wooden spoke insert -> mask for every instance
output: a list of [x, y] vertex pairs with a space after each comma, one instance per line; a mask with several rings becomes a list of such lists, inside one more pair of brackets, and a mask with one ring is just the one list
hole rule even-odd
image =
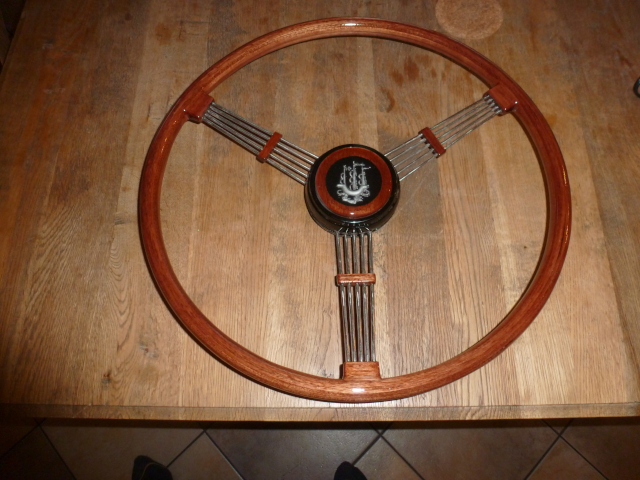
[[[269, 33], [239, 48], [212, 66], [190, 85], [173, 106], [160, 126], [150, 146], [142, 173], [139, 197], [140, 231], [146, 258], [159, 290], [183, 325], [211, 353], [240, 373], [272, 388], [295, 395], [319, 400], [343, 402], [371, 402], [397, 399], [422, 393], [461, 378], [495, 358], [526, 329], [540, 311], [553, 289], [561, 270], [568, 247], [571, 218], [570, 192], [566, 170], [560, 149], [545, 119], [527, 94], [503, 71], [477, 52], [441, 34], [409, 25], [374, 19], [334, 18], [302, 23]], [[399, 180], [414, 172], [430, 158], [440, 156], [454, 143], [492, 117], [507, 112], [513, 114], [527, 134], [537, 154], [546, 185], [548, 213], [547, 226], [541, 258], [526, 291], [504, 319], [487, 335], [465, 351], [436, 366], [394, 378], [381, 378], [375, 356], [373, 329], [373, 292], [374, 280], [370, 231], [383, 225], [392, 214], [399, 197]], [[305, 186], [305, 202], [315, 221], [335, 235], [338, 261], [337, 285], [340, 292], [344, 337], [345, 361], [342, 380], [305, 374], [270, 362], [236, 343], [205, 317], [184, 291], [171, 266], [163, 240], [159, 208], [163, 175], [172, 146], [181, 128], [188, 121], [206, 123], [257, 156]], [[254, 60], [279, 49], [302, 42], [337, 36], [364, 36], [400, 41], [435, 52], [461, 65], [488, 85], [490, 91], [476, 103], [416, 136], [385, 155], [363, 146], [349, 145], [332, 150], [317, 160], [314, 155], [282, 139], [279, 134], [262, 129], [215, 105], [207, 94], [233, 73]], [[353, 169], [356, 175], [371, 173], [378, 183], [368, 183], [368, 197], [361, 182], [346, 182]]]

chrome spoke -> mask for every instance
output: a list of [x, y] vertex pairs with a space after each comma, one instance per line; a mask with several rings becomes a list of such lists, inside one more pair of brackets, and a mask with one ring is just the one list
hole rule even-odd
[[486, 122], [503, 111], [488, 92], [479, 100], [430, 128], [423, 129], [419, 134], [388, 152], [385, 156], [391, 161], [401, 181], [432, 160], [444, 154], [446, 150]]
[[205, 113], [202, 120], [208, 126], [245, 149], [260, 161], [267, 163], [299, 183], [305, 184], [311, 167], [318, 157], [314, 154], [282, 138], [279, 133], [270, 131], [242, 117], [212, 101]]
[[372, 233], [366, 229], [361, 231], [336, 232], [335, 236], [337, 267], [336, 283], [339, 289], [340, 311], [342, 322], [343, 353], [345, 362], [374, 362], [376, 358], [375, 352], [374, 309], [374, 292], [375, 276], [373, 272], [373, 258]]

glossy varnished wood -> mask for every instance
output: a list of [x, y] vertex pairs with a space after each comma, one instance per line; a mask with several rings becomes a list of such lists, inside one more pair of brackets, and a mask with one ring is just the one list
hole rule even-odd
[[[544, 306], [559, 276], [568, 248], [571, 225], [571, 204], [568, 177], [562, 156], [554, 136], [541, 113], [524, 91], [500, 69], [477, 52], [438, 33], [403, 24], [374, 19], [354, 18], [333, 18], [294, 25], [265, 35], [237, 49], [205, 72], [186, 90], [166, 116], [149, 149], [142, 174], [139, 197], [141, 234], [146, 256], [159, 289], [186, 329], [217, 357], [254, 380], [287, 393], [318, 400], [342, 402], [368, 402], [398, 399], [419, 394], [443, 386], [468, 374], [494, 359], [526, 329]], [[499, 98], [511, 102], [502, 109], [513, 111], [530, 138], [539, 158], [546, 185], [548, 210], [547, 231], [539, 264], [526, 291], [509, 313], [491, 332], [465, 351], [446, 361], [430, 368], [396, 377], [365, 381], [355, 376], [346, 376], [341, 380], [309, 375], [271, 362], [242, 347], [209, 321], [188, 296], [173, 271], [163, 241], [160, 213], [160, 195], [163, 176], [173, 142], [188, 117], [183, 106], [190, 103], [193, 95], [214, 88], [224, 79], [252, 61], [276, 50], [310, 40], [340, 36], [362, 36], [398, 40], [434, 51], [455, 61], [471, 71], [492, 88]], [[332, 200], [326, 191], [325, 181], [326, 171], [333, 162], [353, 153], [375, 162], [382, 160], [361, 147], [350, 147], [333, 152], [319, 167], [316, 185], [320, 197], [326, 204]], [[388, 191], [387, 196], [379, 195], [383, 205], [391, 193], [391, 176], [380, 169], [382, 174], [382, 192]], [[348, 214], [357, 216], [371, 215], [370, 211], [360, 213], [357, 209], [378, 208], [375, 198], [370, 204], [352, 209]], [[328, 207], [340, 214], [344, 206], [335, 202]]]
[[345, 379], [352, 379], [376, 381], [380, 379], [379, 362], [345, 362], [343, 368], [344, 368], [343, 377]]
[[[451, 25], [438, 23], [435, 2], [216, 2], [28, 1], [0, 80], [0, 411], [9, 415], [207, 420], [340, 421], [481, 419], [638, 415], [640, 400], [640, 220], [640, 179], [636, 166], [640, 112], [631, 88], [638, 75], [640, 13], [631, 1], [533, 2], [501, 1], [503, 24], [486, 38], [462, 37], [462, 41], [500, 65], [537, 103], [561, 145], [572, 187], [573, 229], [566, 263], [550, 299], [525, 333], [491, 363], [451, 384], [411, 398], [372, 405], [345, 405], [305, 400], [258, 385], [221, 364], [181, 328], [154, 287], [142, 253], [136, 215], [139, 176], [149, 144], [167, 111], [195, 77], [240, 45], [283, 26], [323, 17], [366, 16], [408, 23], [447, 34]], [[546, 218], [545, 189], [531, 144], [513, 114], [492, 120], [405, 181], [395, 216], [375, 236], [377, 357], [382, 378], [417, 371], [448, 360], [490, 332], [522, 295], [538, 262]], [[200, 124], [187, 122], [175, 142], [165, 174], [161, 202], [164, 241], [176, 275], [199, 308], [229, 336], [268, 360], [318, 376], [338, 378], [341, 361], [333, 239], [309, 218], [298, 185]], [[365, 144], [384, 152], [482, 97], [488, 86], [448, 60], [401, 43], [365, 38], [314, 41], [279, 51], [250, 64], [204, 95], [317, 154], [347, 143]]]
[[420, 132], [425, 138], [433, 148], [435, 152], [439, 155], [444, 154], [446, 150], [435, 135], [433, 133], [429, 127], [426, 127], [420, 131]]
[[517, 96], [513, 94], [513, 92], [506, 88], [502, 85], [496, 85], [490, 89], [488, 93], [494, 100], [498, 106], [502, 109], [502, 114], [507, 113], [511, 111], [518, 106], [518, 100]]
[[343, 285], [370, 285], [375, 284], [375, 274], [371, 273], [364, 274], [338, 274], [336, 277], [336, 285], [340, 286]]
[[[344, 218], [362, 219], [368, 217], [382, 209], [389, 201], [392, 195], [393, 182], [391, 169], [378, 154], [367, 149], [355, 146], [348, 147], [339, 149], [331, 153], [324, 158], [317, 171], [315, 178], [315, 188], [321, 202], [332, 212]], [[367, 203], [358, 206], [346, 205], [334, 199], [328, 190], [326, 178], [329, 170], [336, 162], [350, 156], [358, 156], [366, 159], [373, 163], [380, 173], [381, 177], [381, 189], [377, 196]]]
[[262, 163], [264, 163], [271, 153], [276, 145], [282, 137], [281, 133], [275, 132], [274, 133], [267, 142], [262, 150], [255, 158]]

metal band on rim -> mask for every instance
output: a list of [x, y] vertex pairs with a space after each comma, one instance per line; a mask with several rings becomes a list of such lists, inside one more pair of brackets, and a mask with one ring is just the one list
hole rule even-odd
[[[470, 373], [495, 358], [526, 329], [540, 311], [551, 293], [560, 273], [568, 247], [571, 221], [571, 204], [568, 178], [561, 152], [550, 128], [541, 113], [529, 97], [509, 76], [479, 53], [441, 34], [413, 26], [375, 19], [347, 18], [333, 18], [298, 24], [269, 33], [250, 42], [228, 55], [206, 71], [181, 95], [162, 122], [150, 146], [142, 173], [139, 194], [140, 233], [148, 264], [159, 290], [184, 327], [210, 352], [239, 372], [269, 387], [295, 395], [318, 400], [344, 402], [371, 402], [397, 399], [418, 394], [445, 385]], [[528, 135], [538, 156], [546, 185], [548, 212], [547, 229], [540, 261], [525, 292], [509, 313], [491, 332], [465, 351], [439, 365], [397, 377], [381, 379], [353, 376], [342, 379], [333, 379], [306, 374], [270, 362], [236, 343], [206, 318], [184, 291], [171, 266], [163, 240], [160, 217], [160, 200], [163, 175], [171, 148], [180, 129], [187, 120], [201, 118], [204, 111], [196, 111], [200, 104], [192, 99], [199, 92], [210, 92], [226, 78], [252, 61], [278, 49], [306, 41], [336, 36], [361, 36], [397, 40], [436, 52], [463, 66], [491, 87], [500, 85], [518, 100], [518, 108], [512, 112]]]

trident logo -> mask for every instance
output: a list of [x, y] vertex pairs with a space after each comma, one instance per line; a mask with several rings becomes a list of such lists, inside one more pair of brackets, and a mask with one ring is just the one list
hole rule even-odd
[[351, 166], [347, 165], [343, 165], [343, 171], [340, 176], [340, 180], [337, 186], [338, 190], [337, 193], [344, 202], [351, 204], [355, 204], [370, 196], [369, 185], [367, 181], [365, 170], [371, 169], [363, 164], [354, 160]]

